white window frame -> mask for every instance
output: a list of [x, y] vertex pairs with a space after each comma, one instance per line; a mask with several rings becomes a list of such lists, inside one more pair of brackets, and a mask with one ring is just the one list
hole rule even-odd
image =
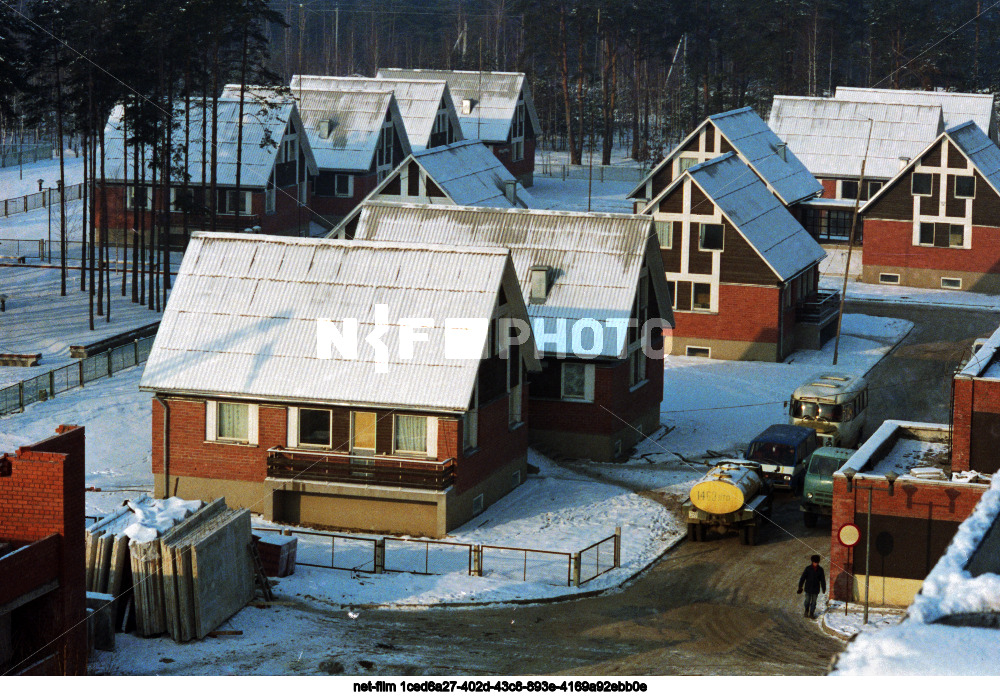
[[[479, 416], [478, 408], [472, 408], [465, 413], [462, 418], [463, 438], [463, 451], [468, 452], [475, 451], [478, 447], [478, 426]], [[475, 396], [473, 402], [476, 403]]]
[[265, 190], [265, 213], [272, 214], [276, 212], [276, 188], [272, 185], [269, 184]]
[[[699, 223], [699, 234], [698, 247], [699, 251], [720, 252], [720, 253], [724, 251], [725, 229], [725, 224], [721, 223]], [[718, 248], [713, 248], [705, 247], [703, 243], [705, 238], [705, 229], [710, 226], [722, 228], [722, 245]]]
[[[672, 243], [674, 235], [673, 222], [672, 220], [660, 220], [654, 219], [654, 230], [657, 236], [658, 243], [661, 249], [672, 249]], [[668, 230], [667, 240], [668, 244], [664, 245], [663, 242], [663, 237], [661, 233], [662, 228]]]
[[[715, 294], [715, 289], [711, 282], [705, 282], [693, 281], [691, 285], [691, 312], [712, 312], [713, 301]], [[695, 287], [698, 285], [704, 285], [709, 287], [709, 302], [707, 307], [696, 307], [695, 303], [696, 291]]]
[[[407, 414], [394, 414], [392, 422], [393, 427], [392, 438], [392, 443], [393, 453], [411, 457], [417, 457], [436, 458], [437, 454], [437, 418], [418, 414]], [[420, 451], [402, 450], [397, 448], [396, 441], [398, 419], [402, 417], [423, 418], [425, 425], [425, 451]]]
[[[131, 185], [126, 188], [126, 208], [131, 209], [135, 209], [135, 185]], [[139, 184], [144, 188], [146, 201], [145, 210], [153, 210], [153, 186]]]
[[[954, 181], [953, 186], [953, 194], [956, 199], [969, 200], [975, 199], [977, 186], [975, 175], [959, 174], [954, 174], [953, 177]], [[973, 184], [973, 191], [971, 195], [967, 196], [958, 194], [957, 190], [958, 178], [964, 178], [971, 179]]]
[[[350, 174], [334, 174], [334, 196], [341, 198], [351, 198], [354, 194], [354, 176]], [[346, 193], [340, 193], [339, 188], [339, 183], [342, 179], [346, 181], [347, 185], [346, 189]]]
[[[879, 284], [900, 285], [900, 278], [899, 274], [887, 273], [879, 273]], [[889, 278], [893, 278], [896, 280], [889, 280]]]
[[526, 108], [523, 101], [519, 101], [516, 106], [511, 128], [511, 161], [519, 161], [524, 159], [524, 144], [525, 130]]
[[[572, 363], [564, 362], [561, 365], [560, 376], [560, 397], [562, 401], [579, 402], [594, 402], [594, 394], [595, 365], [587, 363]], [[583, 368], [583, 395], [567, 394], [565, 389], [566, 383], [566, 369], [571, 366], [579, 366]]]
[[[942, 289], [957, 290], [962, 290], [962, 278], [946, 277], [940, 277], [940, 285]], [[945, 285], [946, 281], [954, 283], [954, 285]]]
[[[689, 357], [698, 357], [711, 358], [711, 347], [690, 345], [686, 347], [685, 355]], [[695, 354], [694, 351], [706, 353], [703, 355]]]
[[[915, 196], [926, 197], [933, 195], [933, 180], [934, 174], [929, 172], [914, 172], [911, 176], [911, 195]], [[918, 193], [913, 190], [913, 184], [917, 175], [923, 176], [925, 175], [929, 177], [931, 182], [930, 191], [926, 193]]]
[[[699, 157], [679, 156], [677, 160], [677, 176], [679, 176], [689, 169], [699, 164]], [[685, 161], [687, 161], [689, 165], [684, 166]]]
[[474, 517], [482, 513], [485, 509], [484, 502], [484, 494], [480, 493], [473, 498], [472, 503], [472, 514]]
[[237, 212], [231, 206], [235, 199], [236, 189], [221, 189], [217, 191], [217, 198], [221, 198], [222, 205], [218, 205], [219, 201], [217, 199], [217, 213], [225, 215], [242, 215], [247, 216], [252, 215], [252, 191], [244, 189], [239, 190], [242, 197], [245, 210]]
[[[296, 413], [295, 424], [295, 438], [296, 444], [295, 446], [308, 449], [320, 449], [327, 450], [332, 449], [332, 409], [307, 407], [295, 408]], [[318, 411], [322, 411], [327, 413], [329, 418], [328, 433], [327, 444], [306, 443], [302, 443], [300, 430], [301, 426], [301, 416], [303, 410]]]
[[629, 386], [633, 388], [640, 386], [646, 382], [646, 362], [645, 355], [642, 350], [636, 349], [629, 354]]
[[[251, 403], [244, 403], [247, 407], [247, 439], [219, 437], [218, 428], [219, 421], [218, 414], [219, 400], [206, 400], [205, 405], [205, 441], [210, 442], [217, 442], [225, 444], [243, 444], [256, 446], [259, 442], [259, 405]], [[238, 404], [243, 403], [226, 401], [222, 403]]]

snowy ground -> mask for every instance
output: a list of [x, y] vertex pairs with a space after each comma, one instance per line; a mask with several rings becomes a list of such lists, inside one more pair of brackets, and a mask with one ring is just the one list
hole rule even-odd
[[[568, 150], [556, 150], [536, 149], [536, 174], [542, 167], [544, 163], [560, 164], [570, 164], [570, 155]], [[610, 166], [618, 166], [635, 167], [640, 165], [630, 157], [631, 147], [618, 145], [612, 148]], [[601, 146], [597, 143], [592, 152], [587, 146], [582, 153], [582, 162], [585, 166], [590, 163], [591, 155], [595, 166], [601, 164], [602, 150]]]
[[[0, 168], [0, 200], [38, 192], [38, 179], [44, 179], [43, 188], [55, 188], [60, 177], [60, 164], [58, 159], [51, 159], [24, 163], [22, 172], [18, 165]], [[83, 162], [82, 158], [75, 157], [72, 150], [66, 150], [65, 165], [66, 186], [83, 182]]]
[[[559, 178], [549, 178], [535, 175], [534, 184], [529, 190], [537, 206], [543, 209], [577, 211], [586, 212], [588, 203], [588, 181], [584, 179], [569, 179], [564, 181]], [[602, 182], [594, 180], [591, 186], [590, 210], [594, 212], [617, 213], [633, 213], [632, 201], [625, 197], [634, 187], [635, 183], [623, 182]]]
[[828, 629], [843, 638], [848, 639], [857, 634], [876, 631], [899, 624], [905, 616], [905, 610], [894, 610], [881, 607], [869, 608], [868, 624], [864, 624], [864, 616], [863, 605], [855, 603], [850, 603], [845, 614], [845, 607], [843, 602], [829, 600], [826, 604], [825, 609], [821, 615], [817, 617]]
[[60, 269], [8, 266], [0, 268], [0, 290], [8, 295], [5, 312], [0, 313], [0, 352], [42, 354], [39, 366], [31, 368], [17, 367], [0, 367], [0, 388], [72, 362], [68, 346], [90, 343], [160, 320], [160, 313], [131, 302], [131, 285], [127, 288], [128, 297], [121, 297], [121, 275], [111, 273], [112, 292], [110, 323], [105, 317], [95, 316], [95, 330], [90, 332], [88, 314], [88, 294], [79, 291], [79, 270], [71, 270], [68, 275], [66, 296], [60, 296]]
[[[970, 292], [935, 289], [927, 289], [902, 286], [870, 284], [849, 280], [846, 297], [849, 300], [863, 300], [897, 304], [929, 305], [973, 309], [1000, 310], [1000, 295], [993, 295]], [[842, 290], [842, 276], [821, 276], [820, 287], [826, 290]]]

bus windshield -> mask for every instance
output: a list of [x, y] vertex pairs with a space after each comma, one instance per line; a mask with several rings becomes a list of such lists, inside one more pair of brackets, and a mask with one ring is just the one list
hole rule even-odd
[[811, 420], [820, 419], [830, 422], [841, 422], [842, 418], [842, 405], [811, 402], [795, 399], [792, 404], [792, 416], [796, 418], [809, 419]]

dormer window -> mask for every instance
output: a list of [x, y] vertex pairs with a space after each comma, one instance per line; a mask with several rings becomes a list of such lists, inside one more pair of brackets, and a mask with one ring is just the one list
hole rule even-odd
[[472, 99], [463, 99], [461, 105], [461, 110], [463, 115], [470, 115], [472, 111], [474, 104]]
[[324, 119], [319, 122], [317, 128], [318, 136], [323, 139], [329, 138], [332, 131], [332, 121], [328, 119]]
[[538, 265], [540, 266], [533, 266], [530, 270], [530, 290], [529, 299], [531, 304], [544, 304], [547, 298], [549, 287], [549, 280], [550, 266]]

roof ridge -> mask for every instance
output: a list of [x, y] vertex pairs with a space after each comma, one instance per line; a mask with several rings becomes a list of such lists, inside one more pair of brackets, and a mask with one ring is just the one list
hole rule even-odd
[[454, 253], [469, 253], [496, 256], [507, 256], [507, 250], [502, 248], [474, 245], [424, 244], [377, 240], [349, 240], [326, 238], [289, 237], [278, 235], [247, 235], [243, 233], [228, 232], [195, 231], [191, 233], [191, 240], [197, 239], [279, 244], [289, 246], [302, 246], [333, 247], [349, 249], [356, 248], [377, 248]]
[[600, 219], [617, 219], [646, 224], [652, 221], [652, 216], [636, 214], [553, 210], [523, 208], [498, 208], [478, 206], [469, 206], [378, 200], [364, 202], [365, 207], [409, 208], [479, 212], [498, 215], [511, 214], [551, 217], [570, 217]]

